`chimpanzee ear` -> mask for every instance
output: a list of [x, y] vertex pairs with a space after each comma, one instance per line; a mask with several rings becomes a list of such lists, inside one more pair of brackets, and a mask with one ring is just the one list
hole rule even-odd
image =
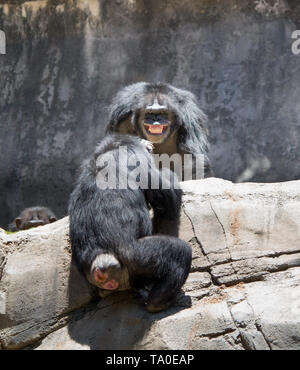
[[49, 219], [50, 223], [52, 223], [57, 221], [57, 218], [55, 217], [50, 217], [50, 221]]
[[15, 220], [15, 224], [18, 229], [20, 228], [21, 224], [21, 218], [16, 218]]

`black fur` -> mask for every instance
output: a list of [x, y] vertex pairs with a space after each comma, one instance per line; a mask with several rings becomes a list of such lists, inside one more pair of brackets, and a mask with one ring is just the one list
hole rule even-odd
[[204, 176], [209, 177], [213, 175], [208, 154], [209, 146], [207, 136], [207, 117], [203, 111], [199, 108], [195, 95], [186, 90], [180, 89], [165, 83], [152, 83], [140, 82], [128, 86], [120, 90], [114, 98], [109, 110], [109, 122], [106, 131], [108, 133], [115, 132], [119, 132], [120, 123], [127, 119], [131, 119], [132, 127], [136, 135], [143, 137], [137, 123], [140, 112], [145, 109], [146, 101], [146, 97], [151, 94], [154, 96], [163, 96], [164, 102], [167, 104], [168, 110], [174, 113], [175, 119], [173, 130], [178, 130], [177, 153], [184, 154], [203, 155], [204, 159]]
[[[101, 189], [97, 186], [96, 178], [99, 173], [96, 163], [99, 158], [109, 152], [117, 159], [119, 145], [127, 146], [128, 151], [136, 156], [140, 161], [148, 166], [147, 171], [154, 168], [157, 172], [151, 154], [147, 151], [143, 140], [133, 136], [113, 134], [106, 137], [101, 141], [92, 158], [85, 162], [77, 185], [70, 198], [69, 208], [70, 220], [70, 234], [74, 259], [81, 271], [87, 276], [91, 273], [91, 266], [96, 257], [103, 254], [111, 253], [118, 259], [122, 266], [126, 266], [129, 272], [131, 288], [140, 289], [151, 283], [152, 287], [148, 298], [147, 307], [148, 311], [158, 311], [169, 306], [185, 281], [189, 273], [191, 262], [191, 248], [187, 243], [175, 237], [159, 235], [152, 236], [152, 224], [149, 212], [149, 204], [154, 208], [154, 219], [163, 218], [169, 221], [169, 225], [178, 226], [182, 193], [180, 189], [175, 189], [176, 179], [172, 174], [171, 181], [171, 189], [160, 189], [156, 190], [146, 189]], [[166, 181], [164, 174], [160, 171], [161, 183]]]

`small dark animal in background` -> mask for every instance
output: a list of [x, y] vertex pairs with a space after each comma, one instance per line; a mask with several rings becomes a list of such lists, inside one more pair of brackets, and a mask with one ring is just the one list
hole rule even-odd
[[[91, 159], [85, 162], [77, 185], [70, 198], [69, 206], [70, 224], [70, 235], [74, 260], [81, 271], [91, 283], [103, 290], [109, 291], [126, 290], [130, 287], [137, 291], [146, 292], [145, 288], [151, 288], [146, 297], [144, 295], [147, 310], [151, 312], [157, 312], [165, 309], [171, 305], [186, 279], [190, 270], [192, 254], [190, 245], [174, 236], [160, 235], [152, 235], [152, 224], [149, 209], [149, 205], [154, 209], [154, 224], [158, 224], [160, 220], [166, 220], [168, 225], [173, 224], [175, 234], [179, 220], [182, 192], [173, 173], [169, 170], [170, 177], [164, 175], [168, 172], [159, 170], [155, 166], [151, 153], [152, 149], [151, 143], [134, 136], [113, 134], [104, 138], [100, 143]], [[122, 189], [118, 188], [119, 183], [124, 183], [124, 165], [119, 172], [118, 185], [113, 189], [103, 189], [98, 186], [99, 182], [105, 181], [101, 174], [101, 168], [97, 165], [103, 156], [109, 153], [117, 160], [120, 146], [126, 146], [128, 157], [133, 156], [139, 162], [144, 164], [147, 171], [155, 170], [160, 179], [160, 187], [156, 189], [130, 188]], [[130, 167], [127, 161], [128, 169], [130, 174]]]
[[36, 206], [24, 209], [16, 219], [10, 224], [9, 229], [11, 231], [15, 231], [26, 230], [35, 227], [40, 226], [57, 221], [55, 214], [47, 207]]
[[[192, 179], [213, 176], [208, 155], [207, 124], [207, 118], [203, 111], [198, 107], [197, 101], [195, 95], [188, 91], [176, 88], [171, 85], [163, 83], [151, 83], [141, 82], [127, 86], [119, 91], [114, 98], [110, 108], [109, 121], [106, 131], [109, 133], [114, 132], [125, 134], [135, 135], [147, 140], [151, 141], [154, 146], [153, 154], [166, 154], [171, 155], [177, 153], [181, 155], [183, 162], [184, 158], [184, 154], [193, 154], [192, 171]], [[201, 156], [204, 168], [199, 175], [195, 170], [196, 163], [195, 158]]]

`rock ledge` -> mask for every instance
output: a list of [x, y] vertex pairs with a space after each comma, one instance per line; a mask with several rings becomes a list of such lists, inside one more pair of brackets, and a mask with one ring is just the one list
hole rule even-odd
[[300, 181], [269, 184], [256, 184], [252, 183], [236, 184], [218, 178], [183, 183], [184, 195], [180, 233], [181, 238], [191, 243], [193, 247], [193, 260], [192, 271], [184, 288], [185, 293], [178, 297], [177, 305], [162, 313], [150, 314], [128, 293], [120, 293], [103, 300], [95, 299], [95, 292], [81, 276], [71, 262], [71, 253], [68, 235], [68, 217], [46, 226], [11, 235], [0, 230], [0, 349], [29, 348], [48, 349], [300, 349]]

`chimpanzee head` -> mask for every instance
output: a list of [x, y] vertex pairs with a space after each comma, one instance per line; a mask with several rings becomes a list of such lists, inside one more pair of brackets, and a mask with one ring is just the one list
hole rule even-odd
[[57, 219], [53, 212], [49, 209], [45, 207], [33, 207], [23, 210], [21, 213], [16, 219], [15, 217], [15, 225], [17, 230], [26, 230], [35, 227], [40, 226], [57, 221]]

